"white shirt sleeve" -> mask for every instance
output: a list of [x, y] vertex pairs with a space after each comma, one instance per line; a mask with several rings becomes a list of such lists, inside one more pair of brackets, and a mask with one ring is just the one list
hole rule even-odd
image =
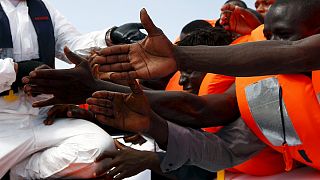
[[14, 64], [13, 59], [9, 58], [5, 58], [7, 59], [0, 59], [0, 93], [2, 92], [10, 89], [13, 82], [15, 82], [16, 78], [16, 73], [14, 69]]
[[61, 58], [59, 57], [63, 57], [63, 50], [65, 46], [67, 46], [72, 50], [84, 49], [92, 47], [101, 47], [106, 46], [105, 40], [105, 34], [108, 29], [106, 29], [99, 31], [95, 31], [90, 33], [84, 34], [82, 34], [72, 25], [70, 23], [60, 12], [51, 5], [48, 1], [44, 0], [43, 2], [44, 2], [50, 14], [53, 23], [56, 43], [56, 57]]
[[223, 169], [232, 167], [246, 161], [251, 157], [262, 150], [266, 145], [255, 136], [246, 125], [240, 117], [238, 120], [222, 128], [217, 134], [204, 132], [189, 128], [181, 127], [168, 121], [169, 134], [166, 154], [161, 163], [161, 168], [164, 173], [176, 170], [184, 165], [194, 165], [213, 172]]

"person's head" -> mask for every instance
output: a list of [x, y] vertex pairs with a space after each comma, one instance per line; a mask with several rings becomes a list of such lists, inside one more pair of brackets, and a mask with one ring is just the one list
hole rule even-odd
[[224, 3], [225, 4], [230, 4], [241, 7], [246, 9], [247, 7], [246, 3], [241, 0], [229, 0]]
[[[232, 42], [232, 38], [230, 33], [222, 28], [214, 28], [210, 27], [210, 28], [201, 29], [193, 32], [187, 36], [177, 43], [178, 46], [195, 46], [199, 45], [216, 46], [228, 45]], [[194, 94], [198, 94], [202, 81], [206, 74], [206, 73], [201, 72], [193, 71], [187, 69], [185, 70], [180, 70], [181, 74], [179, 82], [180, 85], [183, 86], [183, 90]]]
[[256, 0], [255, 5], [256, 11], [264, 17], [265, 17], [269, 10], [269, 9], [272, 5], [273, 4], [274, 4], [276, 0]]
[[179, 39], [184, 39], [184, 37], [195, 31], [200, 29], [212, 27], [212, 25], [208, 22], [204, 20], [195, 20], [193, 21], [192, 21], [184, 26], [181, 31]]
[[319, 33], [320, 29], [320, 22], [318, 19], [320, 12], [320, 0], [278, 0], [270, 9], [265, 19], [265, 26], [264, 33], [267, 39], [274, 40], [287, 40], [292, 41], [301, 39]]

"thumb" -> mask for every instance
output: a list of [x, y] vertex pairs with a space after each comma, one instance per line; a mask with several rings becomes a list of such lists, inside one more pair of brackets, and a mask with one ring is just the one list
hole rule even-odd
[[65, 46], [64, 51], [65, 54], [69, 61], [70, 60], [73, 64], [77, 65], [84, 61], [87, 61], [81, 57], [73, 52], [67, 47], [66, 48]]
[[143, 95], [143, 91], [138, 83], [135, 79], [128, 79], [128, 84], [130, 88], [133, 93], [133, 94], [138, 95]]
[[115, 138], [114, 143], [117, 149], [122, 150], [128, 148], [130, 148], [121, 143], [117, 140]]
[[163, 34], [161, 30], [155, 26], [153, 22], [147, 12], [145, 8], [143, 8], [140, 12], [140, 18], [141, 22], [148, 34], [148, 36], [155, 36]]

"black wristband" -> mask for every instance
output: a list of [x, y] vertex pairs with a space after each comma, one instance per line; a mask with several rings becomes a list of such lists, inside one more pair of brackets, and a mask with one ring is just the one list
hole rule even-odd
[[111, 35], [113, 31], [117, 28], [119, 27], [115, 26], [113, 27], [108, 30], [107, 31], [105, 35], [105, 39], [106, 45], [111, 44], [115, 44], [112, 39], [112, 36]]
[[30, 72], [34, 70], [36, 68], [44, 64], [45, 63], [40, 62], [36, 60], [28, 60], [30, 61], [26, 61], [18, 62], [18, 71], [16, 77], [16, 81], [12, 84], [11, 88], [15, 91], [13, 92], [17, 92], [19, 87], [23, 87], [25, 85], [22, 83], [22, 79], [24, 76], [28, 76]]

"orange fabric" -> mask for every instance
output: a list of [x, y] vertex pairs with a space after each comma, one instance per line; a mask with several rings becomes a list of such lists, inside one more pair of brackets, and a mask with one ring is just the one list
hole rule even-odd
[[230, 87], [235, 81], [235, 77], [229, 76], [227, 76], [216, 74], [213, 79], [213, 82], [210, 83], [208, 87], [208, 94], [216, 94], [223, 93], [230, 88]]
[[168, 91], [183, 91], [183, 86], [179, 85], [180, 73], [180, 71], [177, 71], [174, 75], [169, 81], [167, 85], [165, 90]]
[[285, 166], [283, 159], [282, 154], [281, 154], [274, 150], [270, 147], [266, 147], [260, 152], [249, 160], [241, 164], [230, 169], [227, 169], [233, 172], [236, 170], [235, 172], [238, 172], [247, 174], [255, 176], [265, 176], [272, 175], [284, 172]]
[[241, 36], [232, 42], [231, 45], [239, 44], [243, 43], [248, 42], [251, 37], [250, 35], [243, 35], [245, 36]]
[[[245, 94], [245, 87], [249, 85], [257, 82], [262, 79], [270, 77], [268, 76], [245, 78], [237, 78], [236, 81], [237, 96], [239, 108], [242, 116], [249, 128], [265, 143], [274, 149], [283, 154], [286, 165], [290, 165], [290, 161], [294, 159], [314, 168], [320, 169], [320, 157], [318, 152], [320, 148], [320, 144], [318, 143], [320, 136], [319, 130], [320, 126], [320, 106], [316, 97], [312, 82], [307, 76], [298, 74], [296, 75], [282, 75], [274, 76], [278, 79], [283, 91], [283, 99], [286, 105], [287, 111], [293, 125], [303, 145], [291, 146], [273, 146], [267, 139], [260, 130], [251, 114]], [[300, 155], [299, 150], [304, 150], [306, 154], [312, 163], [308, 162]]]
[[212, 19], [210, 20], [204, 20], [207, 21], [210, 25], [211, 23], [212, 27], [216, 27], [215, 26], [217, 20]]
[[318, 94], [320, 93], [320, 70], [316, 71], [313, 71], [312, 74], [312, 81], [315, 92]]
[[88, 104], [82, 104], [78, 106], [81, 108], [86, 110], [90, 109], [88, 107]]
[[[209, 73], [207, 73], [201, 84], [198, 95], [201, 96], [211, 94], [219, 94], [223, 93], [234, 83], [235, 79], [236, 78], [232, 77], [221, 75]], [[203, 128], [203, 130], [207, 132], [214, 133], [218, 132], [222, 127], [223, 126], [219, 126], [217, 127], [213, 127]]]
[[263, 32], [264, 28], [264, 25], [260, 25], [260, 26], [256, 28], [256, 29], [252, 31], [250, 37], [248, 41], [249, 42], [261, 41], [266, 40], [266, 39]]
[[[277, 174], [285, 171], [285, 164], [283, 160], [282, 154], [281, 154], [269, 147], [266, 147], [265, 149], [258, 154], [254, 156], [249, 160], [241, 164], [227, 170], [239, 172], [251, 175], [258, 176], [264, 176]], [[251, 32], [251, 35], [249, 35], [243, 36], [235, 40], [232, 44], [238, 44], [247, 42], [251, 42], [265, 40], [264, 34], [263, 33], [264, 25], [262, 25], [257, 28]]]

